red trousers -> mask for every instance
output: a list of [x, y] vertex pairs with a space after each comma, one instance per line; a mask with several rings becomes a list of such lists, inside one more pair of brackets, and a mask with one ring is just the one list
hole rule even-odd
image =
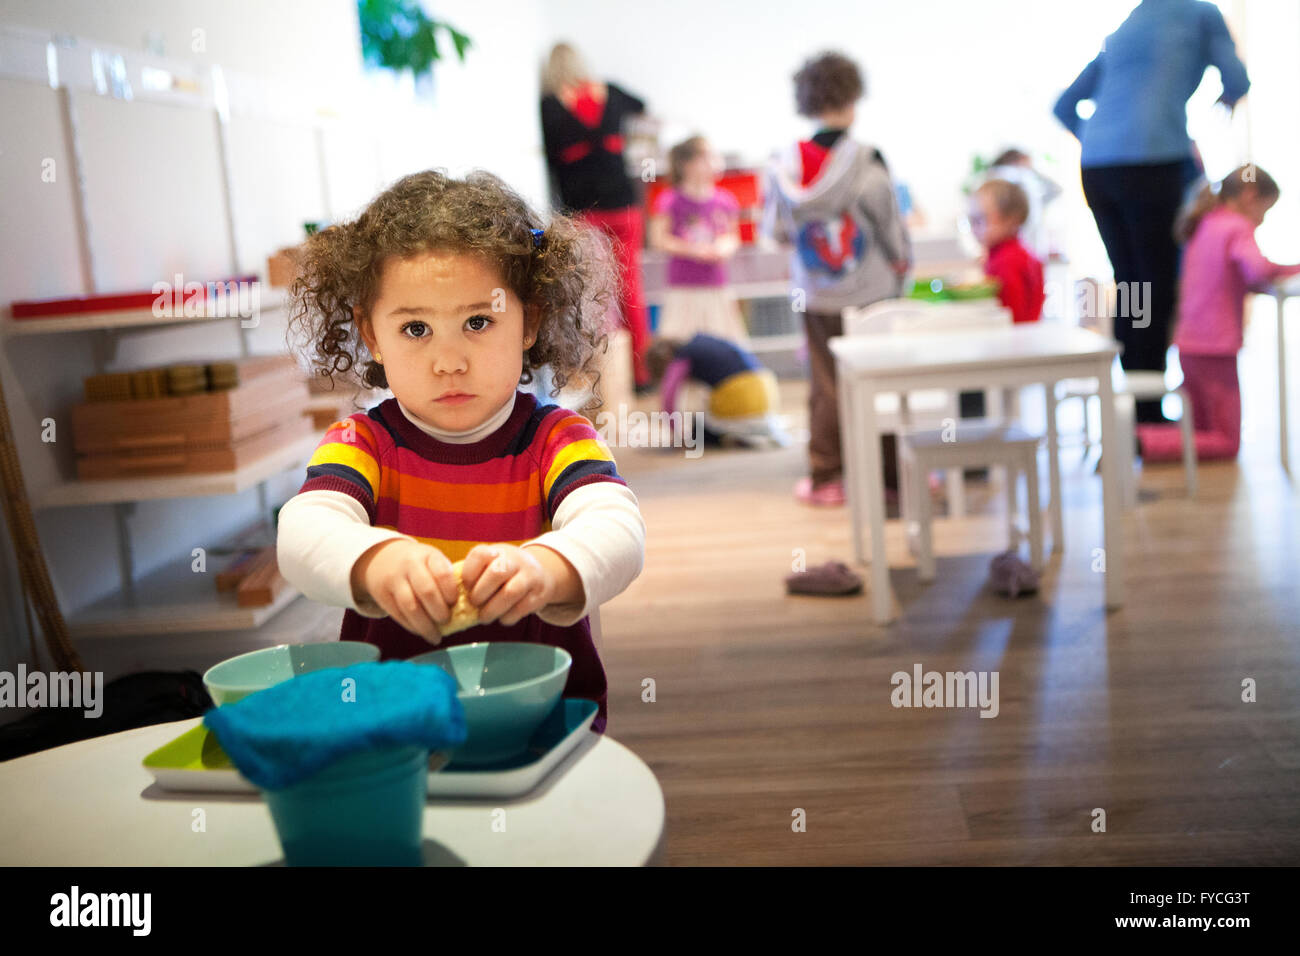
[[[1239, 451], [1241, 428], [1241, 401], [1236, 354], [1227, 356], [1179, 355], [1184, 378], [1184, 385], [1192, 404], [1196, 451], [1198, 460], [1235, 459]], [[1180, 429], [1177, 424], [1139, 424], [1136, 430], [1140, 440], [1143, 460], [1152, 462], [1181, 460], [1182, 454]]]
[[650, 377], [644, 363], [644, 356], [649, 344], [649, 335], [646, 310], [643, 294], [640, 254], [643, 243], [644, 225], [642, 212], [639, 206], [613, 210], [589, 210], [578, 214], [581, 219], [602, 230], [610, 237], [619, 268], [620, 286], [619, 305], [624, 325], [631, 333], [635, 384], [640, 385], [650, 384]]

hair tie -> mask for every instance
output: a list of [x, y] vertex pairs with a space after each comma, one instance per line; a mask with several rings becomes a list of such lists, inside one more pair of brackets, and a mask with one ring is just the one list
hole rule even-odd
[[533, 239], [534, 248], [540, 248], [542, 244], [544, 233], [544, 229], [532, 229], [531, 232]]

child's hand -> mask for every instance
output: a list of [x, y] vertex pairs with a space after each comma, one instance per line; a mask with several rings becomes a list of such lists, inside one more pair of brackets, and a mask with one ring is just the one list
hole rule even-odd
[[504, 543], [476, 546], [469, 552], [462, 567], [462, 580], [469, 595], [470, 603], [479, 609], [479, 624], [485, 624], [499, 619], [503, 625], [511, 626], [550, 603], [555, 589], [555, 583], [549, 571], [528, 550]]
[[440, 644], [442, 636], [438, 626], [448, 624], [457, 598], [458, 590], [451, 562], [436, 548], [410, 540], [399, 539], [385, 542], [365, 553], [353, 566], [351, 578], [354, 595], [360, 601], [367, 596], [405, 629], [422, 637], [433, 644]]
[[713, 243], [696, 243], [693, 257], [699, 261], [707, 263], [714, 263], [720, 261], [721, 257], [715, 244]]

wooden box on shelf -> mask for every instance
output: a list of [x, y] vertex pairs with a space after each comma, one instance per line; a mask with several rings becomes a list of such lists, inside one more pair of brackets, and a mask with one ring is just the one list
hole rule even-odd
[[310, 397], [291, 356], [278, 356], [271, 359], [252, 359], [240, 364], [240, 386], [227, 390], [161, 398], [91, 402], [74, 405], [72, 420], [78, 479], [87, 480], [233, 471], [310, 433], [312, 427], [305, 413]]
[[236, 586], [236, 599], [239, 607], [260, 607], [272, 604], [281, 591], [288, 585], [279, 572], [276, 553], [276, 548], [272, 546], [261, 551], [246, 568], [246, 572]]
[[364, 387], [348, 381], [334, 382], [323, 376], [313, 376], [306, 380], [311, 395], [310, 402], [306, 412], [312, 423], [313, 430], [322, 434], [334, 423], [348, 417], [354, 413], [370, 408], [382, 401], [384, 397], [383, 390]]
[[149, 444], [102, 454], [80, 455], [77, 460], [77, 478], [84, 481], [168, 475], [186, 475], [236, 471], [272, 453], [278, 449], [312, 433], [310, 421], [302, 415], [300, 407], [295, 406], [287, 411], [292, 419], [239, 441], [201, 445], [185, 443]]
[[273, 287], [283, 288], [290, 286], [295, 277], [297, 272], [300, 247], [295, 246], [282, 248], [268, 258], [267, 262], [268, 284]]

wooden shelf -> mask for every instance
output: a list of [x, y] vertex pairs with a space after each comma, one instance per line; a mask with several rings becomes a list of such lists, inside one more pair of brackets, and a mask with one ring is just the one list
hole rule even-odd
[[269, 606], [251, 608], [238, 607], [234, 593], [217, 593], [215, 580], [218, 567], [210, 565], [205, 573], [195, 573], [187, 559], [148, 575], [135, 582], [133, 601], [120, 592], [98, 601], [72, 614], [66, 623], [73, 638], [92, 638], [253, 629], [258, 627], [302, 596], [293, 587], [286, 587]]
[[310, 433], [297, 438], [290, 443], [236, 471], [191, 475], [178, 475], [95, 481], [67, 481], [36, 491], [33, 504], [38, 509], [138, 501], [228, 495], [236, 494], [255, 486], [265, 479], [287, 470], [308, 459], [320, 441], [320, 435]]
[[[12, 336], [131, 328], [156, 327], [226, 321], [242, 318], [238, 315], [216, 316], [179, 316], [161, 317], [154, 315], [152, 309], [127, 309], [104, 312], [90, 312], [51, 317], [20, 319], [5, 317], [0, 323], [0, 331]], [[264, 312], [277, 311], [287, 307], [289, 299], [287, 290], [264, 286], [260, 291], [259, 311]]]

